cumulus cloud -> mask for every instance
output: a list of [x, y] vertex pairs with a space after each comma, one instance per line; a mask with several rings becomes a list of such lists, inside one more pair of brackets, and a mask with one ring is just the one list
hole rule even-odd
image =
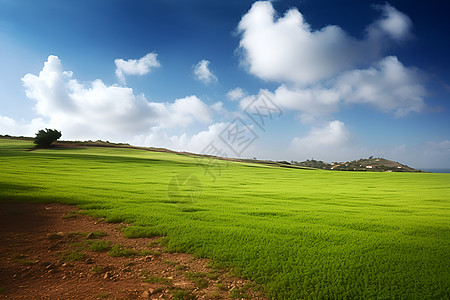
[[211, 123], [213, 115], [211, 110], [209, 106], [207, 105], [197, 97], [193, 95], [183, 98], [175, 100], [175, 102], [170, 104], [152, 103], [148, 104], [156, 110], [158, 110], [161, 117], [160, 123], [162, 127], [187, 126], [191, 124], [195, 121], [198, 121], [204, 123]]
[[410, 31], [412, 27], [412, 22], [410, 18], [387, 3], [383, 5], [377, 6], [375, 7], [382, 12], [383, 17], [375, 22], [369, 26], [368, 31], [370, 36], [374, 38], [382, 38], [385, 32], [393, 39], [399, 41], [409, 38], [411, 34]]
[[125, 84], [126, 80], [124, 75], [144, 75], [149, 73], [154, 68], [160, 67], [160, 63], [157, 59], [157, 54], [153, 53], [148, 53], [143, 57], [139, 59], [130, 59], [126, 60], [122, 59], [115, 59], [116, 69], [115, 73], [121, 83]]
[[276, 13], [270, 1], [254, 2], [251, 8], [242, 18], [238, 26], [238, 30], [241, 34], [240, 47], [243, 53], [243, 63], [247, 66], [250, 73], [265, 80], [294, 83], [298, 85], [314, 84], [321, 80], [330, 78], [342, 71], [348, 70], [361, 65], [368, 64], [380, 57], [382, 50], [388, 46], [387, 41], [391, 38], [399, 40], [408, 35], [412, 24], [408, 17], [389, 5], [381, 6], [382, 17], [367, 27], [366, 38], [359, 40], [351, 36], [338, 26], [330, 25], [315, 31], [305, 20], [302, 14], [295, 8], [290, 9], [281, 17], [276, 19]]
[[[350, 152], [347, 148], [351, 147], [352, 136], [342, 121], [334, 120], [320, 127], [313, 127], [307, 136], [301, 138], [295, 137], [292, 141], [289, 150], [293, 156], [300, 160], [313, 157], [323, 160], [336, 160], [344, 158], [345, 159], [352, 154]], [[334, 149], [331, 152], [330, 149]]]
[[218, 138], [219, 134], [224, 130], [228, 123], [216, 123], [208, 126], [207, 130], [204, 130], [190, 136], [185, 133], [178, 135], [171, 134], [162, 128], [160, 127], [154, 127], [150, 129], [148, 133], [135, 136], [132, 140], [133, 145], [144, 145], [142, 146], [151, 145], [157, 147], [163, 147], [179, 151], [188, 151], [196, 153], [211, 154], [208, 150], [210, 142], [224, 150], [225, 146], [221, 144]]
[[[144, 95], [135, 95], [133, 89], [126, 87], [114, 86], [107, 86], [99, 79], [83, 84], [74, 79], [72, 72], [64, 71], [60, 59], [56, 56], [50, 55], [39, 75], [27, 74], [22, 79], [27, 97], [34, 100], [36, 112], [42, 117], [47, 127], [56, 128], [63, 131], [65, 139], [104, 139], [129, 141], [130, 137], [148, 133], [153, 128], [157, 127], [163, 130], [173, 128], [183, 128], [195, 122], [207, 124], [212, 121], [213, 114], [211, 108], [194, 95], [178, 99], [171, 103], [148, 102]], [[7, 119], [2, 119], [2, 123], [12, 123]]]
[[291, 110], [295, 110], [317, 116], [328, 114], [338, 111], [341, 100], [340, 95], [335, 90], [324, 88], [319, 86], [308, 88], [291, 88], [285, 85], [279, 86], [273, 95], [273, 100], [283, 108]]
[[412, 112], [421, 112], [425, 106], [423, 98], [427, 95], [424, 87], [421, 83], [420, 75], [416, 69], [406, 67], [394, 56], [389, 56], [380, 61], [373, 67], [367, 69], [350, 71], [340, 76], [336, 81], [335, 88], [342, 99], [348, 103], [367, 103], [379, 109], [384, 112], [393, 112], [398, 118]]
[[17, 126], [16, 121], [8, 117], [0, 115], [0, 134], [8, 134], [13, 135], [16, 134], [12, 132]]
[[196, 79], [206, 84], [217, 81], [217, 77], [213, 74], [209, 68], [210, 61], [206, 60], [201, 60], [193, 67], [193, 71]]
[[230, 100], [235, 101], [239, 100], [246, 96], [247, 95], [245, 91], [242, 88], [238, 87], [234, 89], [228, 91], [227, 96]]
[[[298, 87], [282, 84], [273, 93], [265, 91], [268, 96], [283, 109], [298, 111], [311, 117], [328, 115], [338, 111], [342, 105], [361, 104], [367, 104], [383, 112], [390, 113], [397, 117], [401, 117], [413, 112], [421, 112], [425, 107], [424, 99], [427, 93], [422, 83], [420, 72], [413, 68], [406, 67], [394, 56], [390, 56], [381, 60], [369, 68], [344, 72], [335, 78], [318, 84], [306, 87]], [[240, 103], [241, 108], [245, 108], [254, 97], [244, 97]]]
[[306, 148], [318, 148], [340, 146], [347, 145], [350, 140], [350, 134], [343, 122], [335, 120], [328, 123], [322, 127], [313, 127], [310, 132], [306, 137], [302, 138], [293, 138], [292, 144], [298, 146]]

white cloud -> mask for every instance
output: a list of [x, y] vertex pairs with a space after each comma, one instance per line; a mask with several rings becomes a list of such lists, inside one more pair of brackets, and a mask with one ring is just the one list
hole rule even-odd
[[193, 152], [207, 154], [214, 154], [214, 153], [208, 152], [207, 146], [212, 142], [215, 146], [220, 147], [223, 151], [227, 150], [224, 145], [221, 144], [219, 137], [220, 133], [224, 130], [228, 124], [222, 122], [220, 123], [216, 123], [209, 126], [208, 130], [202, 131], [195, 135], [190, 139], [189, 143], [186, 144], [186, 148]]
[[440, 142], [428, 142], [425, 149], [425, 155], [429, 156], [438, 155], [446, 155], [448, 160], [450, 157], [450, 140], [444, 140]]
[[135, 136], [131, 142], [135, 145], [139, 145], [146, 146], [150, 145], [154, 147], [162, 147], [178, 151], [187, 151], [195, 153], [212, 154], [210, 153], [205, 153], [205, 148], [212, 142], [219, 147], [224, 148], [226, 147], [220, 144], [219, 135], [226, 127], [227, 123], [214, 123], [216, 124], [209, 125], [207, 130], [201, 131], [189, 137], [185, 132], [181, 135], [170, 135], [167, 131], [160, 127], [154, 127], [150, 129], [149, 133]]
[[425, 108], [424, 99], [426, 91], [421, 82], [420, 76], [415, 69], [406, 67], [394, 56], [389, 56], [382, 60], [373, 67], [363, 70], [355, 70], [345, 73], [339, 77], [336, 82], [335, 87], [340, 95], [341, 99], [348, 103], [367, 103], [379, 109], [384, 112], [393, 112], [398, 118], [412, 112], [420, 112]]
[[242, 88], [238, 87], [234, 89], [228, 91], [227, 96], [230, 100], [235, 101], [239, 100], [246, 96], [247, 95], [245, 91]]
[[[99, 79], [83, 84], [74, 79], [72, 72], [64, 71], [60, 59], [55, 56], [50, 56], [39, 75], [27, 74], [22, 79], [27, 97], [36, 101], [35, 106], [36, 112], [44, 119], [39, 125], [43, 127], [55, 128], [62, 131], [65, 139], [106, 139], [120, 141], [129, 141], [134, 136], [146, 134], [154, 128], [160, 128], [164, 130], [172, 128], [184, 128], [196, 122], [206, 124], [212, 121], [213, 114], [211, 108], [194, 95], [176, 100], [172, 103], [148, 102], [144, 95], [135, 95], [133, 89], [126, 87], [114, 86], [107, 86]], [[12, 123], [7, 119], [2, 119], [2, 123]]]
[[306, 137], [302, 138], [294, 138], [292, 142], [295, 146], [297, 144], [303, 147], [308, 148], [329, 147], [342, 146], [347, 145], [350, 140], [350, 134], [343, 122], [336, 120], [330, 122], [323, 127], [313, 127], [310, 132]]
[[0, 134], [8, 134], [12, 135], [15, 134], [11, 132], [17, 127], [16, 121], [8, 117], [0, 115]]
[[273, 96], [274, 101], [282, 107], [286, 109], [295, 110], [314, 115], [323, 115], [332, 113], [338, 111], [340, 102], [340, 96], [334, 89], [327, 89], [319, 86], [307, 88], [290, 88], [285, 85], [282, 85], [277, 88]]
[[210, 61], [206, 60], [200, 60], [195, 66], [194, 64], [193, 70], [194, 74], [196, 77], [196, 79], [206, 84], [217, 81], [217, 77], [213, 74], [209, 68]]
[[368, 30], [371, 36], [378, 37], [386, 33], [392, 38], [400, 41], [411, 36], [410, 30], [412, 26], [412, 22], [410, 18], [390, 5], [386, 3], [385, 5], [377, 6], [378, 9], [382, 11], [383, 17], [370, 26], [369, 26]]
[[289, 9], [284, 16], [276, 19], [276, 13], [271, 2], [266, 1], [253, 3], [251, 8], [242, 18], [237, 28], [241, 34], [240, 47], [243, 52], [243, 62], [248, 68], [249, 72], [265, 80], [294, 83], [300, 85], [314, 84], [321, 80], [330, 78], [342, 71], [351, 69], [362, 64], [369, 64], [381, 56], [381, 51], [388, 46], [389, 37], [399, 40], [409, 34], [411, 22], [407, 16], [388, 5], [382, 7], [383, 17], [367, 27], [367, 35], [364, 39], [359, 40], [349, 35], [339, 26], [330, 25], [315, 31], [305, 20], [303, 16], [296, 8]]
[[[413, 112], [421, 112], [425, 107], [424, 98], [427, 93], [423, 85], [419, 72], [415, 69], [406, 67], [393, 56], [389, 56], [367, 69], [346, 71], [334, 79], [318, 84], [307, 87], [294, 87], [282, 84], [273, 93], [265, 91], [277, 105], [283, 109], [299, 111], [303, 114], [302, 119], [306, 120], [312, 117], [328, 115], [338, 111], [342, 105], [361, 104], [367, 104], [387, 113], [392, 113], [397, 117], [401, 117]], [[250, 96], [242, 99], [240, 103], [241, 108], [245, 108], [254, 96]], [[306, 114], [312, 116], [307, 119]]]
[[193, 95], [180, 99], [176, 99], [174, 103], [170, 104], [150, 103], [150, 106], [154, 108], [158, 108], [162, 117], [160, 123], [162, 127], [172, 127], [180, 125], [183, 126], [187, 126], [191, 124], [195, 121], [206, 123], [211, 123], [213, 115], [210, 107], [200, 100], [200, 99]]
[[126, 80], [125, 79], [125, 75], [144, 75], [150, 72], [154, 68], [160, 67], [160, 64], [157, 59], [157, 54], [153, 53], [148, 53], [143, 57], [139, 59], [130, 59], [126, 60], [122, 59], [115, 59], [116, 69], [116, 75], [121, 83], [125, 84]]
[[45, 128], [48, 124], [41, 118], [35, 118], [29, 122], [21, 121], [17, 121], [8, 117], [4, 116], [0, 116], [0, 134], [4, 135], [19, 136], [33, 136], [40, 129]]
[[321, 127], [313, 127], [307, 136], [302, 138], [296, 137], [292, 140], [289, 151], [296, 160], [302, 160], [313, 157], [317, 159], [328, 161], [344, 159], [349, 159], [352, 155], [354, 150], [351, 147], [352, 136], [342, 121], [334, 120]]

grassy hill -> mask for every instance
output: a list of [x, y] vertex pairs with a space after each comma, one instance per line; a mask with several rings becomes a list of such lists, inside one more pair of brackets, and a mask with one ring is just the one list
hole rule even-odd
[[197, 256], [211, 258], [219, 265], [233, 267], [240, 275], [255, 281], [263, 286], [269, 297], [280, 299], [407, 298], [424, 298], [441, 299], [450, 297], [450, 174], [412, 173], [337, 172], [321, 170], [305, 170], [260, 164], [229, 161], [219, 164], [211, 158], [126, 148], [92, 147], [68, 147], [28, 151], [34, 146], [30, 141], [22, 140], [0, 139], [0, 201], [26, 201], [57, 202], [78, 205], [91, 215], [105, 217], [108, 222], [132, 222], [135, 226], [127, 227], [123, 234], [129, 237], [162, 235], [170, 250], [192, 253]]
[[301, 162], [297, 162], [293, 161], [292, 165], [303, 167], [308, 167], [327, 170], [350, 171], [360, 171], [383, 172], [423, 172], [423, 171], [415, 169], [401, 163], [390, 160], [383, 158], [376, 158], [370, 157], [370, 158], [351, 161], [343, 162], [326, 163], [322, 161], [313, 160], [309, 160]]

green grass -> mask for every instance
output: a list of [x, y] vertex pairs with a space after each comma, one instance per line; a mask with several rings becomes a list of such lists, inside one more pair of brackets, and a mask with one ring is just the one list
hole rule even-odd
[[112, 246], [108, 253], [109, 256], [114, 257], [132, 257], [137, 255], [137, 252], [131, 249], [129, 249], [119, 244], [115, 244], [117, 245]]
[[97, 252], [107, 251], [111, 249], [111, 242], [109, 241], [93, 241], [89, 246], [89, 250], [91, 250]]
[[[303, 170], [230, 162], [228, 170], [212, 171], [218, 179], [214, 182], [201, 165], [209, 160], [174, 154], [115, 148], [80, 148], [25, 151], [33, 146], [30, 142], [0, 139], [0, 201], [58, 202], [77, 205], [91, 215], [105, 218], [108, 222], [125, 222], [135, 224], [123, 229], [125, 235], [131, 238], [157, 236], [165, 236], [161, 241], [170, 251], [191, 253], [198, 257], [212, 258], [217, 266], [232, 267], [236, 273], [264, 286], [269, 297], [280, 299], [319, 298], [428, 298], [438, 299], [450, 297], [450, 174], [346, 172]], [[195, 200], [183, 193], [167, 195], [168, 185], [172, 178], [179, 173], [191, 173], [201, 181], [202, 191]]]
[[147, 270], [142, 270], [141, 272], [141, 276], [143, 276], [143, 281], [149, 283], [153, 283], [153, 284], [157, 283], [170, 284], [172, 281], [169, 279], [162, 277], [153, 275]]
[[96, 275], [100, 274], [104, 272], [104, 268], [100, 266], [95, 266], [91, 269], [91, 273]]
[[189, 291], [178, 289], [176, 289], [172, 291], [172, 299], [175, 300], [193, 300], [197, 298]]
[[14, 262], [20, 265], [25, 266], [31, 266], [37, 264], [37, 261], [27, 258], [27, 255], [15, 254], [12, 258]]
[[80, 250], [76, 250], [64, 252], [61, 255], [61, 259], [66, 262], [71, 262], [84, 260], [86, 258], [86, 254]]
[[201, 289], [208, 287], [208, 282], [206, 278], [207, 277], [207, 273], [199, 272], [185, 272], [185, 276], [192, 281], [195, 282], [198, 288]]

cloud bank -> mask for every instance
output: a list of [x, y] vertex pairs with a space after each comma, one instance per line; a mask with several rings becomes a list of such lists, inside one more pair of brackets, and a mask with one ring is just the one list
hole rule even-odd
[[[342, 106], [359, 104], [366, 105], [385, 113], [390, 113], [396, 117], [402, 117], [410, 113], [418, 113], [424, 110], [427, 91], [421, 83], [421, 76], [419, 71], [414, 68], [407, 68], [394, 56], [389, 56], [376, 63], [370, 68], [345, 72], [331, 80], [305, 88], [292, 86], [285, 84], [280, 85], [273, 93], [267, 92], [276, 103], [284, 109], [297, 111], [314, 116], [323, 116], [337, 112]], [[245, 107], [250, 99], [245, 98], [241, 99], [241, 107]]]
[[[35, 131], [43, 127], [56, 128], [63, 131], [65, 139], [108, 139], [114, 141], [129, 141], [138, 136], [152, 135], [156, 132], [168, 132], [172, 129], [184, 129], [193, 124], [211, 124], [213, 117], [213, 110], [197, 97], [193, 95], [178, 99], [171, 103], [149, 102], [144, 95], [135, 95], [133, 89], [116, 85], [108, 86], [98, 79], [87, 83], [81, 83], [73, 77], [73, 73], [69, 71], [64, 71], [61, 61], [57, 56], [50, 55], [39, 75], [26, 74], [22, 79], [27, 97], [35, 101], [35, 109], [40, 117], [29, 124], [23, 124], [21, 129], [31, 136], [30, 130]], [[12, 127], [20, 125], [13, 120], [5, 117], [0, 117], [0, 123], [6, 127]]]

